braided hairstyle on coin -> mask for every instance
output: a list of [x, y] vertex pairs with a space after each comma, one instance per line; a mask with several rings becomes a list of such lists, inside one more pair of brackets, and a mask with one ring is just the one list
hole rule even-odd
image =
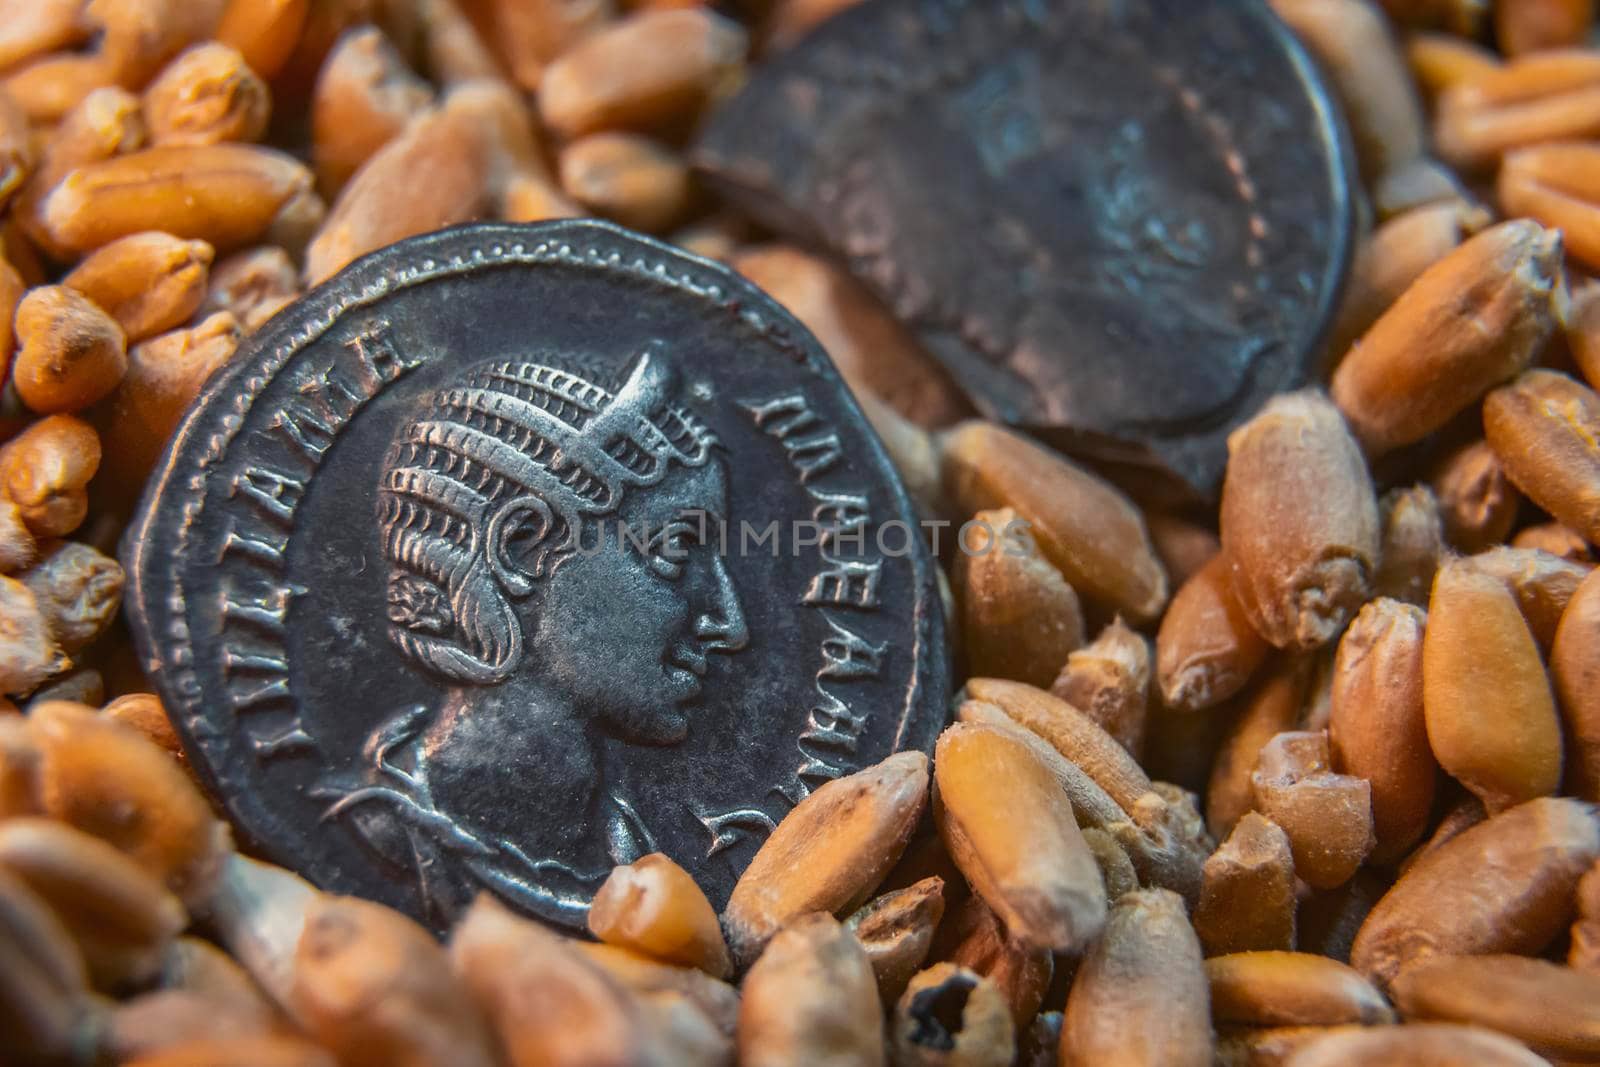
[[718, 442], [703, 421], [671, 402], [675, 383], [656, 342], [635, 358], [620, 385], [575, 359], [545, 352], [521, 361], [497, 362], [474, 369], [462, 383], [441, 387], [396, 435], [385, 459], [377, 500], [382, 549], [388, 567], [387, 613], [390, 636], [408, 659], [455, 682], [486, 685], [502, 682], [518, 667], [523, 651], [522, 626], [512, 605], [575, 553], [586, 521], [613, 514], [629, 489], [659, 484], [674, 467], [704, 467]]

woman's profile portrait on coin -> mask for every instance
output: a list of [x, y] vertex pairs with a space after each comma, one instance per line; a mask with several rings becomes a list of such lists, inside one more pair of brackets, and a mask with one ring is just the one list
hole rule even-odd
[[[366, 742], [362, 780], [322, 788], [336, 797], [328, 815], [349, 818], [363, 842], [414, 873], [431, 907], [448, 914], [484, 887], [514, 900], [577, 888], [593, 892], [613, 864], [628, 863], [657, 847], [650, 830], [629, 801], [608, 788], [596, 749], [602, 737], [645, 746], [673, 745], [686, 737], [712, 654], [735, 654], [749, 643], [743, 608], [725, 563], [704, 535], [727, 514], [726, 475], [715, 436], [692, 412], [676, 404], [671, 367], [654, 344], [636, 357], [620, 384], [577, 360], [551, 354], [477, 368], [434, 393], [418, 417], [402, 426], [385, 461], [377, 502], [391, 638], [409, 662], [452, 686], [440, 709], [411, 706], [382, 722]], [[523, 809], [560, 803], [570, 817], [528, 826]], [[435, 862], [438, 850], [461, 853], [459, 865]]]

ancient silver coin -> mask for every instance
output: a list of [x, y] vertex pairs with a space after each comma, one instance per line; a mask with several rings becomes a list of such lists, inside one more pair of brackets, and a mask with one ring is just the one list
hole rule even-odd
[[248, 843], [324, 888], [379, 899], [442, 929], [484, 889], [526, 912], [575, 928], [611, 866], [660, 850], [689, 869], [718, 906], [772, 825], [809, 790], [908, 747], [930, 749], [950, 695], [944, 628], [933, 572], [902, 485], [839, 377], [812, 337], [774, 302], [723, 268], [598, 221], [471, 226], [405, 241], [354, 264], [256, 333], [192, 408], [152, 481], [125, 546], [134, 637], [194, 765]]
[[863, 0], [755, 70], [741, 92], [713, 117], [695, 149], [695, 161], [719, 190], [778, 230], [834, 253], [907, 324], [987, 416], [1035, 430], [1060, 447], [1127, 470], [1140, 487], [1206, 498], [1219, 488], [1228, 433], [1271, 396], [1306, 381], [1342, 288], [1355, 233], [1352, 158], [1335, 103], [1310, 59], [1263, 0]]

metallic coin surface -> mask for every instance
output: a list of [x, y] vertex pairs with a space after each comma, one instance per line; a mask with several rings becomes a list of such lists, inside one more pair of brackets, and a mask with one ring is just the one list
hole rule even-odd
[[1338, 117], [1307, 56], [1260, 0], [867, 0], [821, 26], [791, 50], [757, 67], [745, 89], [714, 116], [695, 151], [696, 164], [726, 193], [770, 225], [835, 253], [912, 327], [987, 415], [1045, 432], [1053, 442], [1107, 461], [1150, 467], [1205, 495], [1220, 483], [1227, 432], [1269, 397], [1304, 380], [1342, 284], [1352, 241], [1350, 156]]
[[525, 226], [477, 224], [405, 241], [355, 263], [254, 334], [188, 414], [145, 496], [125, 549], [134, 637], [196, 768], [249, 843], [325, 888], [382, 900], [441, 929], [482, 888], [545, 919], [580, 928], [591, 896], [614, 864], [660, 850], [687, 867], [719, 907], [766, 832], [809, 789], [907, 747], [930, 749], [950, 694], [943, 625], [933, 566], [913, 528], [913, 510], [879, 443], [816, 341], [773, 301], [723, 268], [602, 222], [576, 221]]

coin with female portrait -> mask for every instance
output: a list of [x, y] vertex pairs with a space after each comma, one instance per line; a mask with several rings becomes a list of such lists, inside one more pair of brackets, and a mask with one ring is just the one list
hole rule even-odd
[[723, 896], [773, 823], [811, 789], [904, 747], [928, 747], [949, 692], [933, 567], [916, 537], [883, 536], [886, 526], [910, 530], [915, 516], [881, 448], [815, 340], [761, 293], [721, 268], [597, 221], [531, 226], [470, 226], [405, 242], [355, 264], [258, 333], [192, 410], [147, 494], [129, 556], [136, 637], [195, 764], [249, 841], [320, 885], [401, 906], [441, 929], [485, 889], [529, 913], [576, 927], [610, 867], [662, 850]]

